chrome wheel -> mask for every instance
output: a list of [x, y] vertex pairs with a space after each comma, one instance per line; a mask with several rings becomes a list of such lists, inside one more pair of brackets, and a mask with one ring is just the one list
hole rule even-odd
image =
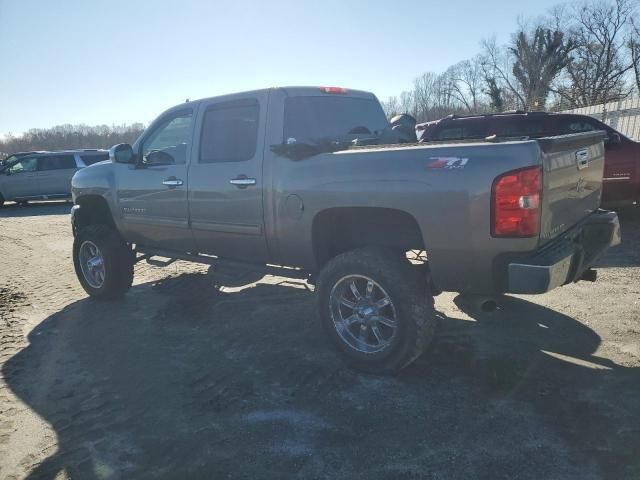
[[97, 289], [101, 288], [104, 283], [105, 277], [105, 268], [103, 256], [99, 248], [92, 241], [84, 241], [80, 247], [79, 252], [79, 261], [84, 278], [90, 286]]
[[337, 280], [330, 293], [330, 301], [331, 315], [336, 332], [345, 343], [359, 352], [369, 354], [381, 352], [390, 346], [397, 329], [397, 316], [395, 307], [389, 295], [377, 282], [363, 275], [350, 275]]

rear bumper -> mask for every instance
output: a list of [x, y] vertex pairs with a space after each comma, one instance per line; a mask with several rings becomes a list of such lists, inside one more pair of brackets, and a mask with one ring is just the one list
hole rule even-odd
[[640, 166], [637, 174], [626, 174], [609, 177], [603, 179], [602, 194], [602, 207], [608, 209], [616, 209], [631, 206], [640, 202]]
[[617, 245], [621, 242], [621, 235], [619, 221], [616, 213], [611, 211], [599, 210], [586, 218], [580, 223], [557, 239], [543, 246], [540, 250], [524, 256], [513, 257], [507, 261], [507, 293], [530, 294], [538, 294], [547, 292], [559, 286], [579, 280], [583, 275], [608, 248]]

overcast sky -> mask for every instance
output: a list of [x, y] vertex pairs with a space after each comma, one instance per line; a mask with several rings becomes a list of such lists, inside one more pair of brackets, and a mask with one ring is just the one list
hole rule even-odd
[[494, 35], [504, 43], [516, 27], [519, 16], [540, 15], [559, 0], [518, 1], [514, 0], [470, 0], [394, 2], [387, 0], [274, 0], [270, 1], [140, 0], [0, 0], [0, 134], [19, 133], [34, 127], [47, 127], [65, 123], [114, 124], [150, 121], [164, 109], [185, 100], [278, 85], [336, 85], [373, 91], [381, 100], [410, 87], [414, 77], [425, 71], [440, 71], [479, 52], [479, 40]]

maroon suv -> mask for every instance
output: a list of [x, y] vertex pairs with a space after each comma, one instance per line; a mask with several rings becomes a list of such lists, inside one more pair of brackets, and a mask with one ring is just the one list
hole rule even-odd
[[595, 118], [583, 115], [539, 112], [524, 112], [518, 111], [498, 114], [471, 116], [458, 116], [452, 115], [439, 120], [415, 125], [419, 142], [452, 141], [474, 139], [483, 139], [495, 135], [499, 137], [528, 137], [533, 138], [597, 130], [604, 130], [607, 134], [605, 145], [606, 153], [602, 205], [611, 209], [640, 203], [640, 143], [632, 140]]

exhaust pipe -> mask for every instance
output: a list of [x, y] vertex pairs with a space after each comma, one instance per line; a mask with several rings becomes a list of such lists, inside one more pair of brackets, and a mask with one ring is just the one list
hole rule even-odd
[[498, 308], [498, 304], [496, 300], [492, 299], [487, 299], [483, 301], [482, 301], [480, 305], [480, 308], [482, 312], [487, 313], [491, 313], [495, 312]]
[[586, 270], [579, 279], [579, 280], [591, 282], [595, 282], [597, 279], [597, 271], [593, 269], [589, 268], [591, 269]]
[[459, 298], [463, 305], [475, 312], [492, 313], [500, 309], [499, 297], [479, 295], [460, 295]]

